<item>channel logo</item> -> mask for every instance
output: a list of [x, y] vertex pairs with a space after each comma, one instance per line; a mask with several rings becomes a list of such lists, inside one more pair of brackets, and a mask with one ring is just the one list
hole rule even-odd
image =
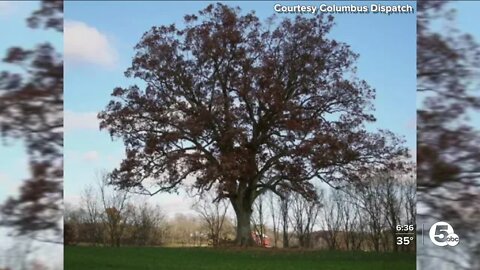
[[456, 246], [459, 242], [459, 237], [458, 235], [454, 233], [453, 227], [448, 223], [443, 221], [441, 221], [432, 225], [429, 231], [429, 237], [433, 244], [444, 247], [445, 246]]

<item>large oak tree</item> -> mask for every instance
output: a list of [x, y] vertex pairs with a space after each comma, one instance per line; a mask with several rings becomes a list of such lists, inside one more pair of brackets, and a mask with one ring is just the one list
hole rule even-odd
[[179, 28], [174, 25], [153, 27], [145, 33], [135, 48], [136, 54], [125, 76], [142, 80], [145, 86], [118, 87], [113, 90], [113, 99], [99, 115], [102, 129], [108, 130], [113, 137], [124, 139], [126, 157], [110, 176], [112, 184], [151, 195], [164, 191], [173, 191], [194, 179], [193, 187], [201, 191], [216, 189], [217, 200], [227, 199], [231, 202], [237, 218], [237, 243], [242, 246], [252, 244], [250, 223], [253, 202], [261, 194], [270, 190], [280, 195], [287, 190], [299, 193], [308, 199], [316, 199], [315, 180], [333, 184], [344, 181], [356, 181], [372, 167], [395, 166], [395, 158], [406, 153], [401, 140], [388, 131], [368, 132], [365, 124], [375, 121], [373, 111], [374, 90], [364, 81], [357, 78], [355, 72], [355, 62], [358, 57], [346, 44], [328, 37], [333, 24], [333, 17], [317, 16], [311, 18], [301, 17], [279, 21], [271, 18], [262, 24], [253, 12], [242, 15], [238, 8], [218, 4], [209, 6], [195, 15], [185, 15], [185, 27]]

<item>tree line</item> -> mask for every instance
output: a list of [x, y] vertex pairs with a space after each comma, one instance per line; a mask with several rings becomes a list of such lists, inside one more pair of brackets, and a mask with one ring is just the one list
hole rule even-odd
[[273, 246], [278, 247], [288, 247], [317, 248], [335, 250], [362, 250], [385, 251], [415, 250], [414, 240], [407, 248], [397, 244], [396, 234], [398, 225], [415, 225], [416, 207], [416, 184], [412, 169], [409, 174], [401, 173], [384, 172], [374, 175], [358, 185], [350, 185], [340, 188], [323, 188], [318, 191], [319, 196], [318, 200], [309, 200], [296, 193], [290, 193], [280, 198], [270, 193], [259, 199], [255, 205], [256, 213], [254, 214], [253, 227], [257, 228], [258, 221], [270, 219], [268, 231], [271, 235]]
[[[317, 200], [309, 200], [297, 193], [288, 193], [281, 197], [271, 191], [263, 195], [255, 202], [252, 217], [251, 234], [260, 236], [256, 244], [275, 248], [304, 248], [338, 250], [390, 251], [415, 250], [414, 240], [407, 246], [398, 245], [396, 237], [397, 225], [415, 225], [416, 184], [412, 169], [407, 173], [379, 172], [364, 181], [359, 185], [350, 185], [340, 188], [322, 187], [317, 191], [319, 195]], [[197, 215], [187, 215], [179, 214], [169, 217], [162, 207], [142, 199], [124, 190], [116, 190], [108, 185], [108, 174], [103, 174], [96, 186], [85, 187], [79, 206], [66, 206], [65, 227], [65, 244], [70, 245], [81, 244], [107, 246], [228, 246], [234, 244], [237, 223], [227, 201], [214, 199], [216, 195], [209, 193], [197, 197], [191, 207]]]

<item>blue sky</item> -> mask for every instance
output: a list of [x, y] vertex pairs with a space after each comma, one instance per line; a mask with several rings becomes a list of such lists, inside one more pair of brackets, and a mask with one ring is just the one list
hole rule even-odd
[[[194, 13], [206, 6], [209, 2], [117, 2], [90, 2], [72, 1], [66, 3], [65, 12], [66, 28], [65, 45], [66, 51], [65, 96], [66, 123], [65, 144], [65, 197], [67, 201], [77, 202], [84, 186], [95, 181], [95, 170], [114, 168], [123, 157], [123, 147], [119, 141], [112, 142], [106, 132], [100, 132], [94, 115], [104, 108], [110, 99], [111, 90], [117, 86], [126, 86], [136, 83], [123, 77], [123, 72], [130, 64], [134, 52], [133, 48], [145, 31], [149, 30], [152, 26], [175, 23], [182, 25], [183, 15]], [[355, 15], [336, 15], [337, 25], [330, 36], [350, 44], [354, 51], [360, 54], [358, 65], [358, 75], [377, 90], [377, 98], [375, 102], [377, 122], [375, 128], [389, 129], [406, 138], [409, 149], [415, 149], [416, 71], [416, 33], [415, 14], [391, 15], [367, 14]], [[262, 20], [272, 15], [274, 2], [229, 2], [230, 5], [239, 6], [245, 11], [254, 10]], [[155, 200], [173, 211], [185, 212], [189, 209], [182, 196], [168, 195], [159, 195]], [[313, 4], [308, 2], [282, 2], [282, 4]]]

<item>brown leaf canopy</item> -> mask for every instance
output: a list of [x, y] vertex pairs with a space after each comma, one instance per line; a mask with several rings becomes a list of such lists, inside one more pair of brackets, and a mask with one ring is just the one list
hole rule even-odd
[[313, 18], [298, 17], [277, 22], [273, 17], [262, 24], [253, 12], [242, 15], [240, 9], [218, 4], [209, 6], [198, 14], [185, 16], [186, 27], [179, 29], [174, 25], [153, 27], [145, 33], [135, 48], [136, 54], [125, 76], [143, 80], [144, 87], [135, 86], [113, 89], [113, 99], [99, 116], [102, 129], [107, 129], [113, 137], [123, 138], [126, 149], [127, 157], [112, 174], [112, 182], [121, 187], [137, 187], [140, 191], [152, 194], [158, 191], [175, 188], [191, 175], [195, 180], [195, 187], [204, 190], [218, 185], [218, 196], [232, 198], [247, 190], [254, 192], [253, 198], [268, 189], [276, 191], [280, 188], [297, 191], [308, 197], [316, 197], [312, 178], [327, 182], [354, 181], [371, 166], [387, 166], [396, 157], [405, 153], [400, 140], [388, 131], [366, 132], [365, 123], [376, 121], [371, 113], [374, 90], [364, 81], [355, 76], [355, 62], [358, 56], [350, 50], [348, 45], [331, 39], [328, 34], [334, 23], [332, 17], [317, 16]]

